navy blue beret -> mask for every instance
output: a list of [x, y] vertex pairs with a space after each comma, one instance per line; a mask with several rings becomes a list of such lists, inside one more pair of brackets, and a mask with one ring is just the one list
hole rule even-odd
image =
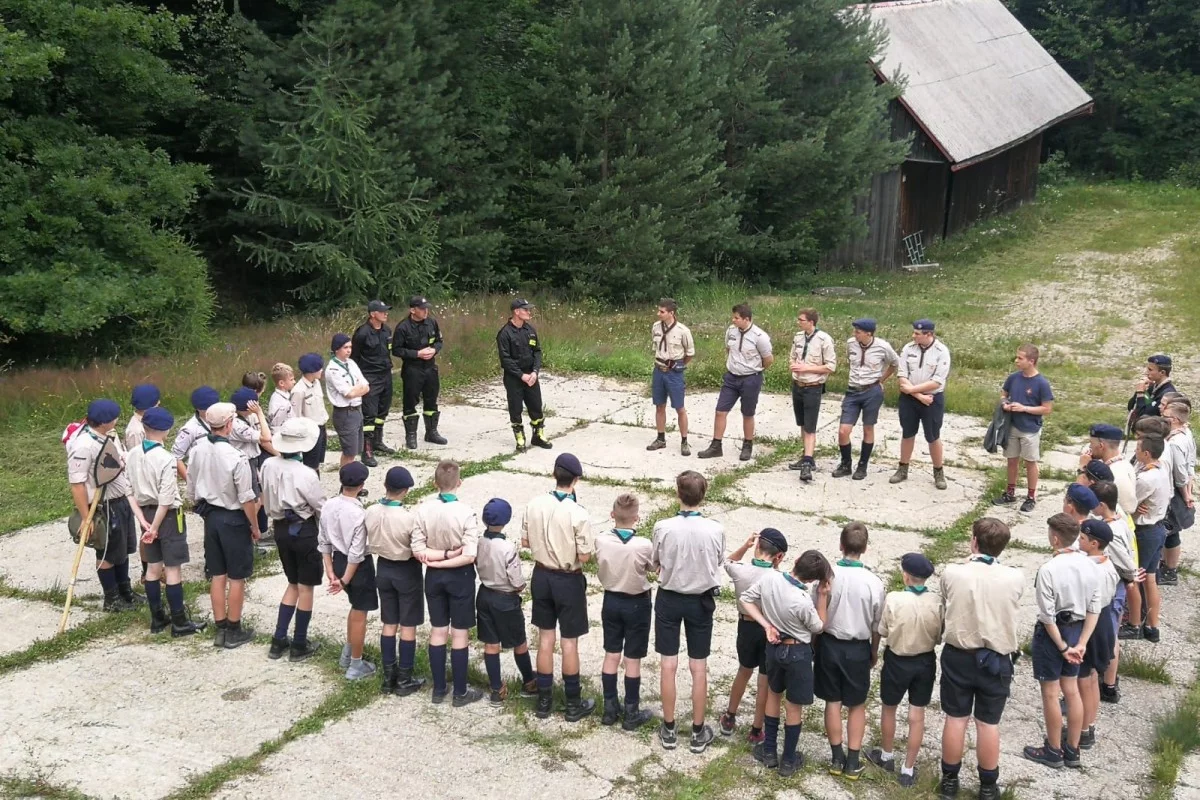
[[308, 353], [301, 356], [298, 361], [298, 366], [302, 374], [309, 374], [317, 372], [323, 368], [324, 364], [323, 358], [318, 353]]
[[852, 326], [860, 330], [873, 333], [876, 331], [877, 323], [875, 319], [869, 318], [861, 318], [853, 321]]
[[935, 328], [935, 323], [931, 320], [925, 318], [913, 321], [913, 329], [918, 331], [927, 332], [934, 332]]
[[763, 528], [759, 534], [759, 542], [772, 545], [775, 549], [782, 553], [788, 552], [788, 543], [783, 533], [774, 528]]
[[142, 421], [145, 428], [160, 431], [169, 431], [174, 425], [175, 421], [171, 412], [164, 408], [160, 407], [153, 407], [146, 410], [143, 414]]
[[367, 466], [358, 461], [354, 461], [340, 468], [339, 473], [339, 478], [340, 482], [343, 487], [349, 487], [360, 486], [364, 484], [369, 476], [369, 470]]
[[1094, 424], [1089, 431], [1089, 435], [1094, 438], [1110, 441], [1119, 441], [1123, 438], [1123, 434], [1120, 428], [1110, 424]]
[[1148, 363], [1154, 364], [1160, 367], [1166, 367], [1168, 368], [1172, 366], [1172, 360], [1169, 355], [1163, 354], [1156, 354], [1148, 357]]
[[1090, 511], [1099, 505], [1099, 501], [1094, 492], [1088, 487], [1078, 484], [1071, 484], [1068, 488], [1066, 493], [1067, 497], [1072, 503], [1078, 507], [1082, 507], [1085, 511]]
[[409, 470], [401, 466], [394, 466], [389, 469], [385, 477], [385, 487], [390, 490], [397, 491], [404, 489], [411, 488], [416, 484]]
[[119, 418], [121, 410], [118, 403], [109, 399], [98, 399], [91, 402], [88, 407], [86, 415], [88, 422], [100, 425], [113, 422]]
[[1101, 520], [1095, 519], [1087, 519], [1082, 522], [1080, 526], [1081, 533], [1087, 535], [1093, 539], [1102, 542], [1106, 545], [1112, 542], [1113, 538], [1113, 532], [1109, 524]]
[[561, 468], [576, 477], [581, 477], [584, 473], [580, 462], [577, 457], [569, 453], [562, 453], [555, 459], [555, 468]]
[[1114, 479], [1114, 475], [1110, 467], [1102, 461], [1097, 459], [1093, 459], [1085, 466], [1084, 471], [1087, 476], [1096, 481], [1105, 481], [1112, 482]]
[[238, 412], [247, 410], [249, 402], [257, 402], [258, 396], [254, 390], [247, 387], [241, 387], [231, 394], [229, 402], [233, 403]]
[[207, 410], [210, 406], [220, 401], [219, 392], [215, 389], [208, 386], [202, 386], [194, 390], [190, 397], [193, 408], [199, 411]]
[[333, 336], [331, 342], [331, 352], [335, 352], [351, 341], [351, 337], [343, 333], [338, 333]]
[[161, 398], [160, 390], [155, 386], [150, 384], [143, 384], [134, 387], [131, 394], [131, 405], [135, 410], [144, 411], [158, 404]]
[[512, 514], [512, 509], [510, 504], [506, 500], [499, 498], [492, 498], [485, 505], [482, 512], [482, 521], [486, 526], [495, 527], [501, 527], [507, 524], [511, 520]]
[[901, 557], [901, 565], [902, 571], [916, 578], [922, 579], [926, 579], [933, 575], [934, 571], [934, 567], [932, 563], [925, 555], [915, 552], [910, 552]]

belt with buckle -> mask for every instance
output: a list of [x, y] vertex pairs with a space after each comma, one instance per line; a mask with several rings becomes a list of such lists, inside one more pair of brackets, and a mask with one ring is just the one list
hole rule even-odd
[[536, 568], [552, 573], [572, 575], [582, 574], [582, 569], [558, 569], [549, 567], [539, 563], [535, 563]]
[[877, 380], [870, 383], [857, 386], [847, 386], [849, 392], [860, 392], [872, 388], [877, 385], [881, 382]]
[[790, 637], [782, 637], [781, 635], [778, 644], [787, 646], [800, 645], [805, 645], [809, 643]]

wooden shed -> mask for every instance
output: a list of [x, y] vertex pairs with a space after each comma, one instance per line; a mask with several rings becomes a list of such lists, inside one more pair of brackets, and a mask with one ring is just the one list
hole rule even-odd
[[903, 238], [918, 232], [926, 246], [958, 232], [980, 220], [1012, 209], [1035, 197], [1043, 132], [1067, 119], [1092, 112], [1092, 100], [1003, 5], [1002, 0], [901, 0], [857, 6], [888, 30], [886, 51], [872, 63], [880, 82], [903, 77], [904, 94], [890, 106], [891, 135], [897, 139], [913, 136], [910, 151], [899, 169], [875, 176], [868, 194], [858, 200], [857, 211], [866, 217], [867, 233], [826, 254], [826, 265], [871, 264], [893, 268], [909, 263]]

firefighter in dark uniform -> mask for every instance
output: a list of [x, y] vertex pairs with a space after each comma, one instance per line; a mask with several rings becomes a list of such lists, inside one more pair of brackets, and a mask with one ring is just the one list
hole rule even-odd
[[526, 443], [521, 413], [523, 404], [530, 416], [532, 436], [529, 443], [533, 446], [548, 449], [554, 446], [544, 439], [544, 421], [542, 399], [539, 379], [542, 362], [541, 348], [536, 330], [528, 323], [532, 316], [532, 306], [526, 299], [514, 299], [511, 305], [512, 312], [509, 320], [497, 335], [498, 350], [510, 419], [519, 450], [525, 450]]
[[392, 362], [388, 344], [393, 333], [386, 323], [390, 306], [380, 300], [373, 300], [368, 303], [368, 320], [358, 327], [351, 338], [351, 358], [359, 367], [370, 386], [370, 391], [362, 399], [363, 427], [363, 446], [362, 462], [370, 468], [378, 465], [374, 453], [389, 454], [395, 452], [385, 444], [383, 438], [383, 427], [391, 407], [393, 393]]
[[417, 402], [422, 401], [425, 424], [424, 441], [444, 446], [448, 441], [438, 433], [439, 412], [437, 402], [440, 385], [435, 357], [442, 351], [443, 341], [437, 321], [429, 314], [430, 304], [424, 296], [412, 296], [409, 302], [409, 315], [396, 329], [392, 345], [392, 354], [403, 360], [401, 369], [403, 414], [407, 449], [417, 449], [417, 432], [421, 414], [417, 410]]

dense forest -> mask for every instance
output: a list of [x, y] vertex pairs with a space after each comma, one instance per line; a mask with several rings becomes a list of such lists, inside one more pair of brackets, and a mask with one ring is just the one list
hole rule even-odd
[[[615, 302], [655, 297], [704, 280], [728, 278], [778, 285], [816, 266], [821, 253], [859, 229], [851, 207], [874, 173], [897, 164], [905, 147], [885, 136], [884, 111], [895, 87], [878, 85], [867, 63], [884, 36], [841, 0], [161, 0], [0, 0], [0, 352], [17, 361], [168, 349], [202, 342], [215, 317], [257, 318], [408, 294], [551, 287]], [[1194, 144], [1200, 131], [1200, 12], [1182, 0], [1011, 0], [1012, 8], [1096, 99], [1096, 115], [1055, 135], [1053, 143], [1077, 169], [1114, 176], [1200, 180]]]

